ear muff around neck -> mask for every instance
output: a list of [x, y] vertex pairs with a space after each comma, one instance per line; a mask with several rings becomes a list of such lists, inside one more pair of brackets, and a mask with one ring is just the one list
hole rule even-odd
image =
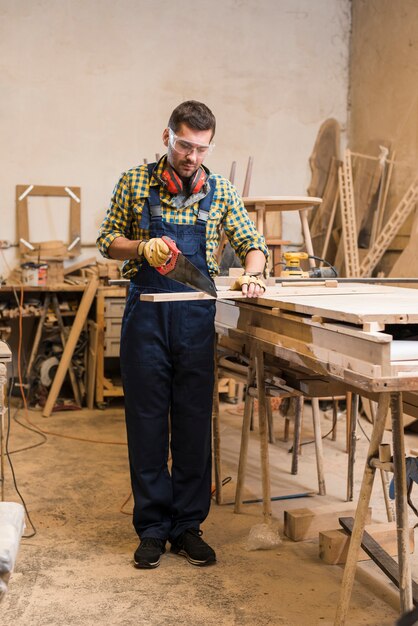
[[[160, 180], [170, 194], [177, 194], [184, 191], [183, 181], [174, 169], [173, 169], [168, 162], [161, 175]], [[194, 194], [200, 191], [208, 178], [208, 174], [203, 167], [199, 167], [195, 173], [190, 178], [187, 190], [189, 194]]]

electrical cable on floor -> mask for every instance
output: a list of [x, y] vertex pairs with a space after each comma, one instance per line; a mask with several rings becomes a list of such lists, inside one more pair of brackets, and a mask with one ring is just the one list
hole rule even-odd
[[[222, 487], [232, 481], [232, 477], [230, 476], [228, 476], [223, 479], [222, 478], [221, 485]], [[213, 497], [216, 493], [216, 486], [213, 486], [211, 490], [211, 496], [213, 499]]]
[[366, 438], [368, 442], [370, 442], [370, 438], [367, 434], [362, 425], [360, 420], [360, 416], [358, 416], [357, 419], [357, 424], [360, 428], [360, 429]]
[[23, 506], [29, 523], [33, 530], [33, 532], [27, 535], [22, 535], [22, 538], [32, 538], [37, 534], [37, 530], [33, 523], [31, 518], [25, 501], [18, 487], [15, 473], [12, 461], [10, 456], [9, 449], [9, 441], [11, 420], [10, 399], [11, 391], [9, 391], [8, 411], [7, 412], [8, 417], [7, 424], [7, 428], [5, 448], [6, 454], [9, 464], [12, 476], [12, 478], [15, 490], [19, 497], [21, 501]]
[[[334, 423], [333, 425], [329, 431], [325, 434], [321, 436], [321, 439], [325, 439], [326, 438], [333, 432], [334, 428]], [[315, 439], [313, 440], [311, 440], [303, 442], [300, 443], [300, 446], [308, 445], [313, 444], [315, 443]], [[288, 451], [288, 453], [292, 453], [293, 451], [293, 446], [291, 446], [291, 447]]]
[[[15, 450], [9, 451], [9, 455], [29, 450], [39, 447], [43, 445], [47, 442], [48, 438], [44, 434], [22, 422], [17, 419], [17, 416], [19, 412], [21, 407], [17, 407], [11, 419], [18, 424], [23, 428], [32, 432], [36, 434], [42, 438], [40, 442], [21, 448]], [[10, 384], [10, 388], [8, 406], [10, 407], [11, 390], [14, 388], [14, 376], [12, 376]]]
[[[36, 433], [45, 438], [45, 440], [37, 444], [19, 450], [9, 451], [9, 443], [11, 423], [11, 393], [13, 386], [10, 385], [8, 401], [8, 419], [6, 441], [6, 455], [10, 466], [14, 487], [22, 503], [29, 523], [33, 530], [33, 532], [27, 535], [23, 535], [23, 538], [32, 538], [37, 534], [37, 530], [32, 521], [25, 501], [20, 491], [18, 486], [15, 472], [11, 458], [11, 454], [43, 445], [47, 439], [46, 435], [51, 435], [69, 439], [91, 443], [95, 443], [117, 445], [127, 445], [126, 442], [117, 442], [97, 440], [92, 440], [84, 438], [71, 436], [49, 431], [42, 429], [30, 420], [28, 414], [28, 409], [26, 397], [23, 387], [23, 382], [21, 364], [21, 360], [23, 333], [23, 317], [22, 313], [24, 292], [23, 285], [21, 285], [20, 294], [20, 299], [18, 299], [16, 291], [13, 289], [14, 294], [19, 306], [18, 332], [18, 348], [17, 363], [19, 386], [25, 412], [24, 418], [32, 428], [23, 425], [16, 419], [19, 409], [15, 412], [14, 420], [22, 426]], [[14, 382], [14, 375], [12, 379]]]
[[132, 515], [132, 511], [130, 511], [128, 512], [123, 510], [126, 505], [133, 495], [132, 490], [131, 490], [128, 496], [120, 507], [119, 512], [125, 515], [129, 515], [130, 516]]
[[46, 430], [35, 424], [29, 419], [26, 396], [23, 390], [23, 381], [21, 365], [21, 354], [22, 346], [23, 326], [22, 328], [23, 320], [22, 312], [23, 304], [23, 298], [24, 292], [23, 285], [21, 285], [19, 305], [19, 331], [18, 354], [17, 363], [18, 361], [18, 375], [19, 385], [25, 411], [24, 418], [30, 426], [40, 434], [45, 435], [49, 435], [82, 442], [101, 444], [119, 445], [126, 446], [127, 442], [96, 440], [73, 436]]

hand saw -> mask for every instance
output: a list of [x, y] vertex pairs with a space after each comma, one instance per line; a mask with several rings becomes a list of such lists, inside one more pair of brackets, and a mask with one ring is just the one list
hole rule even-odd
[[177, 247], [175, 242], [167, 236], [163, 236], [162, 238], [170, 249], [171, 256], [165, 264], [156, 268], [159, 273], [166, 276], [171, 279], [190, 287], [198, 291], [202, 291], [217, 299], [217, 294], [216, 289], [212, 281], [193, 265], [182, 253]]

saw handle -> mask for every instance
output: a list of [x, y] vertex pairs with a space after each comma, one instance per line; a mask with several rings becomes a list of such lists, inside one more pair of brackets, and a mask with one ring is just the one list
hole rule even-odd
[[178, 257], [181, 252], [177, 247], [175, 241], [168, 237], [164, 235], [162, 239], [167, 245], [170, 249], [171, 255], [165, 264], [161, 266], [155, 268], [160, 274], [164, 275], [168, 273], [174, 269], [176, 265]]

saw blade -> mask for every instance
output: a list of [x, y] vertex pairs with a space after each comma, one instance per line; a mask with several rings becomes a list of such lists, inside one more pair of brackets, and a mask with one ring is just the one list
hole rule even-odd
[[179, 254], [175, 267], [171, 271], [166, 274], [167, 277], [192, 288], [198, 291], [202, 291], [215, 298], [217, 298], [217, 292], [213, 282], [189, 261], [183, 254]]

